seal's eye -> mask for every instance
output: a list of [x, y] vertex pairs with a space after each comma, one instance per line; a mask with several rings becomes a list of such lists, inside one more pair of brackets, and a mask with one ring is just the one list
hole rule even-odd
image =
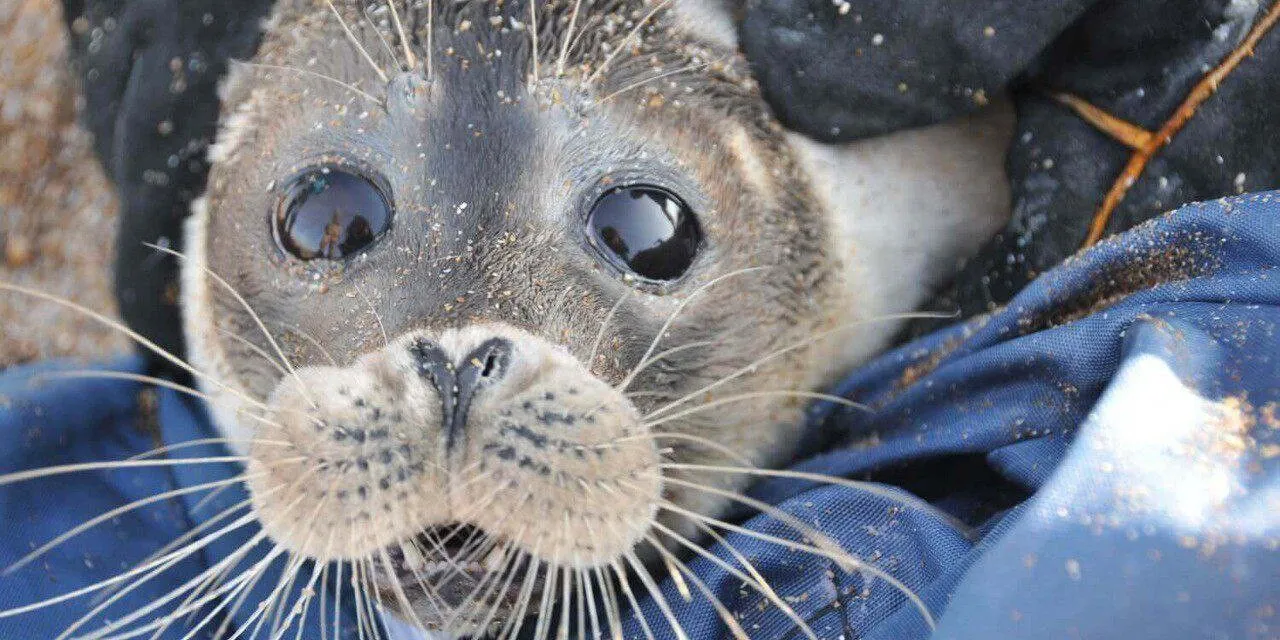
[[613, 189], [602, 195], [594, 204], [586, 222], [591, 242], [605, 259], [642, 278], [658, 281], [670, 281], [680, 278], [691, 265], [701, 244], [701, 232], [694, 214], [682, 200], [667, 190], [651, 185], [633, 185]]
[[319, 258], [338, 259], [352, 255], [366, 248], [389, 228], [392, 215], [391, 207], [382, 189], [365, 177], [342, 168], [326, 167], [308, 171], [295, 178], [287, 188], [274, 216], [275, 237], [281, 247], [299, 259], [308, 260]]

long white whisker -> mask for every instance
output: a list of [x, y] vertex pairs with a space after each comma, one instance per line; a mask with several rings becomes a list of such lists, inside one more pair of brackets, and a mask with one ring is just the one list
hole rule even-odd
[[246, 338], [222, 327], [215, 327], [219, 334], [223, 336], [236, 341], [271, 365], [282, 376], [286, 376], [290, 373], [273, 356], [263, 349]]
[[645, 535], [646, 540], [663, 556], [669, 568], [676, 568], [685, 574], [691, 582], [695, 585], [717, 612], [721, 619], [729, 629], [732, 635], [738, 640], [751, 640], [745, 631], [721, 601], [703, 581], [690, 569], [664, 548], [662, 544], [651, 535]]
[[381, 317], [378, 313], [372, 302], [364, 293], [358, 284], [353, 283], [354, 289], [357, 293], [364, 301], [368, 307], [380, 330], [385, 348], [390, 346], [388, 334], [385, 326]]
[[[260, 316], [247, 301], [231, 284], [205, 264], [193, 260], [185, 254], [169, 248], [145, 242], [144, 245], [156, 250], [173, 256], [189, 264], [194, 264], [232, 295], [247, 313], [257, 326], [278, 356], [281, 362], [292, 375], [299, 385], [299, 390], [310, 402], [313, 407], [317, 404], [307, 396], [306, 388], [297, 372], [272, 334], [268, 329]], [[330, 1], [330, 7], [334, 8]]]
[[395, 27], [399, 35], [406, 60], [408, 66], [411, 70], [417, 68], [417, 60], [412, 50], [409, 45], [409, 40], [395, 5], [396, 0], [389, 0], [388, 4]]
[[617, 583], [623, 592], [631, 606], [631, 610], [635, 613], [635, 619], [640, 625], [644, 634], [645, 640], [656, 640], [653, 632], [630, 586], [626, 576], [616, 559], [609, 566], [617, 577]]
[[935, 622], [931, 613], [918, 595], [899, 580], [882, 569], [858, 559], [846, 552], [824, 535], [794, 517], [768, 504], [739, 495], [692, 483], [687, 483], [668, 477], [667, 481], [725, 496], [758, 509], [787, 524], [800, 533], [814, 540], [815, 544], [826, 543], [821, 546], [810, 546], [715, 519], [683, 508], [667, 501], [661, 501], [659, 508], [713, 524], [720, 527], [782, 546], [832, 560], [848, 571], [853, 570], [865, 572], [883, 580], [905, 596], [921, 614], [930, 629], [935, 628]]
[[652, 10], [638, 21], [636, 25], [610, 53], [595, 71], [584, 81], [584, 85], [589, 85], [596, 81], [607, 69], [617, 55], [627, 48], [631, 40], [637, 36], [642, 28], [662, 9], [670, 4], [673, 0], [663, 0], [656, 4]]
[[243, 65], [266, 70], [287, 71], [319, 78], [336, 84], [378, 105], [382, 105], [383, 101], [351, 84], [328, 75], [304, 68], [263, 63], [232, 60], [233, 64]]
[[[766, 270], [771, 267], [751, 267], [733, 271], [715, 278], [700, 286], [683, 299], [673, 311], [655, 335], [653, 340], [638, 362], [643, 363], [651, 357], [658, 345], [679, 315], [687, 308], [690, 302], [713, 286], [728, 279], [741, 275], [757, 271]], [[616, 388], [620, 392], [624, 392], [634, 380], [637, 374], [637, 370], [633, 370]]]
[[77, 526], [45, 543], [21, 558], [3, 571], [3, 575], [11, 574], [73, 537], [103, 522], [120, 515], [156, 502], [188, 494], [246, 481], [251, 477], [242, 475], [227, 479], [165, 492], [132, 502], [107, 511]]
[[582, 0], [575, 0], [575, 3], [567, 30], [563, 36], [563, 41], [560, 54], [557, 61], [556, 78], [564, 77], [564, 69], [571, 41], [573, 39], [574, 31], [580, 12]]
[[659, 468], [680, 470], [798, 479], [842, 486], [881, 497], [912, 509], [923, 511], [946, 521], [954, 528], [970, 538], [974, 535], [972, 528], [955, 517], [912, 495], [897, 491], [876, 483], [853, 480], [836, 476], [790, 470], [780, 470], [756, 468], [742, 468], [700, 464], [665, 463], [659, 464]]
[[337, 367], [338, 363], [331, 353], [317, 340], [309, 334], [303, 331], [300, 327], [279, 323], [277, 326], [283, 327], [306, 341], [312, 346], [318, 350], [320, 354], [324, 356], [332, 366]]
[[372, 57], [352, 31], [343, 17], [333, 4], [331, 0], [325, 0], [329, 8], [340, 24], [348, 39], [373, 69], [384, 84], [389, 83], [389, 79], [387, 75], [378, 64], [374, 61]]
[[634, 289], [629, 289], [621, 296], [610, 309], [603, 321], [592, 344], [588, 357], [586, 361], [588, 367], [594, 366], [595, 357], [604, 338], [609, 324], [623, 304], [628, 300], [634, 291]]
[[232, 531], [253, 521], [252, 514], [243, 517], [198, 543], [191, 548], [181, 549], [148, 563], [142, 564], [120, 574], [69, 592], [30, 604], [0, 611], [0, 619], [19, 615], [65, 602], [124, 581], [138, 574], [146, 572], [159, 565], [167, 563], [175, 563], [195, 552], [213, 540], [228, 532]]
[[666, 618], [672, 630], [679, 640], [689, 640], [682, 626], [678, 621], [661, 590], [635, 555], [634, 551], [629, 550], [623, 557], [627, 560]]
[[833, 328], [819, 332], [790, 346], [781, 348], [765, 355], [732, 373], [700, 388], [651, 412], [649, 416], [659, 415], [694, 398], [701, 396], [731, 381], [756, 370], [766, 362], [791, 352], [813, 344], [833, 335], [870, 323], [917, 318], [943, 318], [952, 317], [952, 314], [912, 313], [884, 315], [845, 323]]
[[[101, 613], [118, 600], [162, 573], [187, 556], [183, 555], [174, 558], [150, 571], [145, 575], [105, 600], [64, 630], [55, 640], [64, 640], [72, 635], [75, 631]], [[210, 572], [220, 569], [227, 562], [238, 560], [238, 556], [232, 555], [173, 590], [166, 597], [156, 600], [120, 619], [109, 623], [100, 631], [93, 634], [99, 636], [118, 628], [162, 606], [201, 580]], [[255, 544], [266, 536], [259, 533], [244, 546]], [[198, 548], [185, 550], [188, 555], [207, 545], [210, 540], [206, 539]]]
[[683, 73], [696, 71], [720, 62], [724, 60], [724, 56], [709, 61], [698, 63], [694, 63], [630, 83], [619, 89], [601, 98], [599, 102], [602, 104], [610, 101], [617, 96], [652, 82]]
[[734, 576], [755, 590], [776, 606], [811, 640], [818, 640], [815, 633], [798, 613], [784, 600], [780, 597], [751, 563], [734, 548], [717, 536], [722, 545], [733, 554], [740, 564], [751, 573], [750, 577], [723, 560], [669, 528], [655, 522], [654, 528], [675, 541]]
[[[822, 400], [865, 411], [871, 411], [867, 406], [835, 395], [813, 392], [789, 390], [777, 390], [775, 391], [762, 391], [738, 394], [717, 399], [655, 420], [650, 420], [648, 416], [643, 423], [646, 427], [652, 427], [665, 423], [683, 418], [696, 413], [728, 404], [747, 400], [780, 396]], [[654, 414], [660, 413], [658, 409]]]
[[[198, 581], [202, 581], [206, 576], [240, 561], [252, 548], [265, 539], [265, 534], [259, 534], [229, 556], [159, 599], [151, 601], [145, 607], [131, 612], [128, 616], [109, 623], [101, 629], [85, 637], [97, 640], [124, 640], [144, 634], [155, 629], [162, 630], [186, 613], [193, 611], [231, 591], [235, 591], [248, 579], [250, 574], [246, 573], [236, 577], [191, 604], [189, 609], [180, 608], [142, 626], [117, 635], [105, 635], [147, 615], [188, 590]], [[262, 562], [272, 560], [282, 551], [278, 549], [272, 555], [268, 555]]]
[[106, 469], [175, 466], [187, 464], [209, 464], [229, 462], [246, 462], [250, 458], [242, 456], [224, 456], [218, 457], [154, 460], [131, 460], [108, 462], [86, 463], [76, 463], [12, 473], [0, 477], [0, 486], [51, 476], [86, 471]]
[[70, 300], [33, 289], [0, 281], [0, 289], [41, 299], [73, 310], [107, 327], [122, 333], [149, 351], [192, 375], [208, 381], [251, 403], [258, 402], [239, 390], [193, 367], [189, 364], [122, 323]]
[[656, 440], [668, 439], [675, 440], [684, 440], [705, 446], [725, 455], [734, 461], [749, 467], [754, 467], [754, 463], [744, 455], [733, 450], [720, 443], [696, 435], [677, 432], [653, 432], [646, 434], [641, 434], [616, 438], [610, 444], [630, 441], [651, 439]]
[[533, 85], [537, 85], [539, 81], [539, 53], [538, 36], [539, 26], [537, 18], [536, 8], [537, 0], [529, 1], [530, 13], [530, 19], [529, 28], [531, 35], [532, 42], [531, 46], [532, 66], [532, 75]]

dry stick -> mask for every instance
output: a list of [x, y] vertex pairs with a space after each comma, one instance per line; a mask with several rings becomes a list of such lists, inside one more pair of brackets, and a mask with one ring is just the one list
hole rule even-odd
[[1280, 0], [1278, 0], [1253, 27], [1243, 41], [1214, 69], [1202, 78], [1175, 112], [1148, 141], [1145, 145], [1133, 154], [1123, 172], [1107, 193], [1101, 206], [1095, 214], [1083, 247], [1087, 248], [1097, 243], [1103, 236], [1112, 214], [1154, 155], [1170, 143], [1177, 134], [1191, 119], [1198, 108], [1214, 94], [1222, 81], [1247, 57], [1253, 55], [1256, 45], [1280, 19]]
[[1051, 99], [1071, 109], [1087, 122], [1133, 150], [1140, 150], [1149, 144], [1154, 134], [1144, 128], [1113, 115], [1075, 95], [1063, 92], [1055, 92], [1047, 94]]

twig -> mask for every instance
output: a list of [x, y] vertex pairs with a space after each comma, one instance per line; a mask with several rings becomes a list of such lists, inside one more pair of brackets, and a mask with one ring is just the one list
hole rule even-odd
[[1173, 114], [1147, 142], [1135, 151], [1121, 175], [1114, 183], [1095, 214], [1083, 246], [1087, 248], [1097, 243], [1102, 237], [1114, 211], [1155, 154], [1170, 143], [1174, 137], [1191, 119], [1200, 105], [1213, 95], [1222, 81], [1247, 57], [1252, 56], [1258, 43], [1280, 19], [1280, 0], [1277, 0], [1253, 27], [1241, 43], [1218, 66], [1203, 77], [1193, 88], [1187, 97]]

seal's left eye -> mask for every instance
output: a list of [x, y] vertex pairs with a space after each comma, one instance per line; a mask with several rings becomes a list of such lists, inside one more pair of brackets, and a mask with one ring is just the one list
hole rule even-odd
[[587, 225], [590, 240], [602, 257], [624, 270], [649, 281], [666, 282], [677, 280], [690, 268], [701, 245], [701, 231], [692, 210], [675, 194], [661, 187], [640, 184], [616, 188], [603, 194], [594, 204], [588, 216]]
[[366, 177], [341, 168], [328, 167], [312, 170], [297, 176], [287, 188], [274, 216], [275, 235], [280, 247], [301, 260], [338, 259], [350, 256], [368, 247], [389, 228], [392, 216], [391, 206], [382, 189]]

